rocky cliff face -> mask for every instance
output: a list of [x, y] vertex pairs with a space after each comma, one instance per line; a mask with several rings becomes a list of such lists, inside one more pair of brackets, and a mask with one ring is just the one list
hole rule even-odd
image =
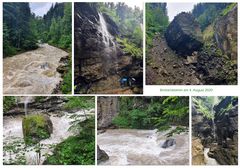
[[237, 22], [237, 9], [238, 11], [237, 4], [233, 9], [224, 16], [220, 17], [216, 22], [214, 28], [214, 35], [217, 45], [222, 51], [225, 54], [232, 60], [237, 60], [237, 30], [238, 32], [237, 27], [238, 23]]
[[194, 16], [188, 13], [183, 12], [179, 14], [178, 14], [170, 24], [167, 29], [165, 35], [168, 45], [179, 54], [182, 55], [192, 55], [193, 51], [198, 51], [202, 46], [203, 44], [202, 39], [202, 35], [200, 27], [200, 25], [195, 21]]
[[96, 6], [96, 3], [75, 3], [75, 7], [74, 18], [75, 21], [74, 26], [74, 38], [75, 42], [74, 47], [75, 51], [74, 55], [75, 71], [74, 73], [75, 79], [74, 79], [76, 87], [75, 92], [78, 93], [115, 93], [122, 92], [119, 80], [123, 77], [126, 76], [135, 78], [138, 83], [142, 83], [142, 69], [140, 64], [136, 63], [129, 53], [124, 52], [122, 48], [125, 47], [116, 41], [116, 36], [120, 36], [119, 32], [118, 27], [112, 19], [105, 13], [99, 12]]
[[202, 113], [197, 111], [193, 105], [192, 112], [192, 133], [194, 137], [198, 137], [201, 141], [201, 145], [202, 143], [205, 147], [209, 147], [209, 146], [214, 140], [213, 130], [213, 126], [211, 120], [210, 120], [205, 117], [204, 117]]
[[98, 129], [103, 129], [108, 127], [111, 126], [112, 122], [112, 119], [117, 115], [118, 111], [118, 98], [116, 97], [98, 97], [98, 106], [97, 111]]
[[221, 101], [215, 108], [216, 114], [215, 119], [216, 127], [217, 145], [212, 146], [211, 149], [212, 154], [213, 152], [213, 156], [220, 164], [231, 165], [237, 165], [238, 163], [238, 99], [234, 97], [227, 97]]
[[195, 165], [203, 165], [205, 164], [204, 153], [204, 146], [202, 144], [200, 139], [195, 137], [193, 137], [192, 140], [192, 164]]

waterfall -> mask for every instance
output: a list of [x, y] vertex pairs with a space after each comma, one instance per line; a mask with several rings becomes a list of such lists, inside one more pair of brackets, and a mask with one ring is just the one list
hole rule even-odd
[[[102, 40], [104, 44], [104, 50], [103, 50], [105, 58], [104, 63], [104, 73], [106, 74], [110, 73], [109, 72], [110, 67], [117, 61], [116, 55], [117, 57], [117, 50], [116, 45], [114, 39], [114, 38], [108, 30], [107, 23], [102, 13], [98, 13], [99, 17], [99, 25], [98, 29], [100, 33], [101, 31], [102, 36]], [[118, 65], [114, 66], [117, 67], [117, 66]]]
[[25, 97], [24, 102], [24, 108], [25, 116], [27, 116], [27, 108], [29, 101], [30, 103], [31, 97]]
[[108, 33], [107, 24], [102, 14], [103, 13], [99, 13], [100, 28], [101, 34], [102, 32], [103, 40], [103, 41], [105, 45], [105, 47], [110, 47], [111, 36], [109, 32]]
[[212, 119], [213, 131], [214, 141], [216, 138], [216, 130], [215, 123], [214, 118], [215, 120], [215, 114], [214, 107], [216, 104], [218, 100], [218, 98], [219, 97], [215, 96], [213, 98], [212, 108], [211, 106], [211, 112], [213, 116]]

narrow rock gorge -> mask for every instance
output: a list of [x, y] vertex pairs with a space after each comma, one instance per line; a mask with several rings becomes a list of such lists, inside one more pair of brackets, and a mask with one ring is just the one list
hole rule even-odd
[[[127, 24], [124, 28], [124, 17], [130, 17], [132, 9], [123, 3], [124, 4], [116, 4], [116, 9], [109, 8], [109, 4], [104, 2], [102, 7], [100, 3], [75, 3], [74, 21], [75, 19], [74, 28], [74, 39], [75, 43], [74, 46], [75, 52], [74, 56], [75, 66], [74, 78], [75, 88], [75, 93], [94, 93], [123, 94], [142, 93], [143, 78], [142, 73], [142, 44], [136, 44], [137, 41], [131, 40], [133, 34], [130, 35], [131, 31], [135, 31], [130, 29], [126, 31]], [[138, 29], [143, 22], [136, 18], [134, 22], [133, 28]], [[112, 12], [117, 14], [121, 23], [117, 22], [115, 18], [105, 11], [112, 10]], [[126, 15], [120, 17], [118, 11], [123, 9], [122, 8], [129, 9], [125, 14], [123, 13], [120, 15]], [[141, 12], [138, 8], [134, 9], [140, 14]], [[130, 34], [124, 34], [123, 31], [124, 31]], [[140, 28], [139, 31], [143, 32]], [[140, 43], [141, 43], [141, 39], [139, 39]]]
[[193, 101], [192, 112], [192, 137], [193, 135], [192, 142], [192, 159], [194, 165], [238, 165], [238, 97], [232, 97], [228, 96], [226, 97], [194, 97], [192, 101]]

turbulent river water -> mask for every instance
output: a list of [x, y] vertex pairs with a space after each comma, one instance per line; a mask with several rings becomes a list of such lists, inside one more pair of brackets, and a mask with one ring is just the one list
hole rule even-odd
[[20, 150], [18, 153], [12, 153], [5, 150], [4, 151], [3, 153], [4, 163], [8, 163], [12, 160], [14, 160], [20, 155], [21, 155], [26, 158], [27, 165], [28, 164], [33, 165], [38, 164], [42, 164], [46, 158], [44, 155], [49, 154], [51, 154], [53, 150], [52, 145], [57, 144], [61, 142], [65, 139], [74, 134], [73, 132], [69, 131], [69, 127], [71, 126], [71, 121], [75, 120], [71, 116], [76, 114], [80, 116], [79, 120], [85, 120], [85, 114], [90, 115], [94, 114], [94, 110], [89, 110], [87, 111], [79, 111], [75, 113], [69, 113], [65, 112], [64, 114], [60, 116], [55, 113], [50, 113], [50, 118], [53, 124], [53, 133], [52, 133], [50, 138], [41, 141], [39, 145], [42, 145], [41, 153], [41, 157], [39, 159], [38, 153], [35, 152], [35, 150], [36, 146], [30, 147], [25, 147], [23, 139], [22, 124], [22, 120], [24, 116], [16, 116], [12, 117], [8, 116], [4, 116], [3, 123], [3, 136], [4, 148], [13, 147]]
[[206, 165], [219, 165], [217, 161], [213, 158], [210, 158], [208, 155], [208, 153], [210, 149], [208, 148], [204, 148], [204, 154]]
[[3, 90], [4, 94], [51, 94], [56, 86], [61, 80], [61, 75], [55, 70], [61, 63], [59, 62], [61, 58], [66, 56], [69, 54], [62, 50], [47, 44], [41, 44], [38, 49], [10, 57], [4, 58], [3, 61]]
[[161, 147], [167, 138], [164, 135], [168, 132], [158, 132], [155, 130], [146, 130], [124, 129], [108, 129], [104, 134], [99, 134], [97, 139], [99, 147], [102, 149], [109, 155], [109, 160], [100, 164], [107, 165], [175, 165], [185, 165], [189, 164], [189, 138], [188, 133], [182, 133], [178, 135], [174, 135], [172, 138], [176, 139], [176, 145], [170, 147], [165, 149]]

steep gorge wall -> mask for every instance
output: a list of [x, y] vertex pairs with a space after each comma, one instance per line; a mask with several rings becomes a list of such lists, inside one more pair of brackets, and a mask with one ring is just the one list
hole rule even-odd
[[217, 45], [223, 52], [225, 54], [232, 60], [237, 60], [237, 30], [238, 20], [237, 16], [238, 10], [237, 4], [232, 10], [225, 15], [219, 18], [216, 22], [214, 28], [214, 35]]
[[216, 112], [215, 119], [216, 127], [217, 145], [213, 145], [211, 148], [211, 152], [213, 153], [213, 157], [221, 164], [233, 165], [237, 165], [238, 163], [238, 99], [235, 97], [227, 97], [224, 99], [214, 108]]
[[97, 124], [98, 129], [103, 129], [108, 127], [111, 126], [112, 122], [112, 119], [117, 115], [119, 108], [118, 101], [118, 97], [98, 97], [97, 110], [97, 114], [98, 126]]

